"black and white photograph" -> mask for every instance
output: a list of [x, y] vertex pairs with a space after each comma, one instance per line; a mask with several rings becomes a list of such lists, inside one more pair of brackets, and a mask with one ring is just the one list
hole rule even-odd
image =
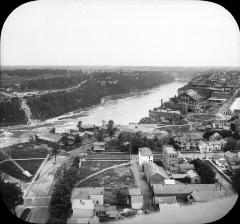
[[39, 0], [24, 3], [13, 10], [6, 19], [2, 27], [0, 49], [1, 70], [0, 81], [0, 193], [2, 201], [12, 216], [27, 223], [46, 224], [96, 224], [100, 223], [113, 224], [155, 223], [164, 224], [198, 224], [209, 223], [222, 219], [235, 207], [240, 189], [240, 33], [238, 25], [233, 15], [221, 5], [209, 1], [187, 0]]

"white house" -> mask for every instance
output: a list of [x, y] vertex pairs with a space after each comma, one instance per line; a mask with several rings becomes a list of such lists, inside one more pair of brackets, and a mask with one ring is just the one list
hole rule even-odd
[[141, 210], [143, 207], [143, 195], [141, 193], [141, 189], [139, 188], [130, 188], [129, 190], [129, 194], [131, 198], [130, 197], [131, 203], [131, 205], [132, 209]]
[[209, 144], [209, 151], [220, 151], [222, 149], [222, 145], [221, 142], [217, 141], [209, 141], [208, 146]]
[[139, 155], [138, 153], [139, 163], [140, 167], [142, 168], [143, 161], [144, 162], [153, 162], [153, 155], [151, 149], [146, 147], [142, 147], [144, 148], [139, 148]]
[[77, 199], [84, 199], [93, 200], [94, 204], [97, 205], [103, 205], [104, 201], [104, 188], [102, 187], [81, 187], [79, 188], [74, 188], [72, 194], [72, 200]]
[[198, 147], [200, 152], [209, 152], [209, 147], [208, 143], [201, 140], [198, 142]]
[[94, 142], [93, 145], [93, 150], [96, 151], [105, 151], [105, 142]]
[[72, 217], [77, 218], [90, 218], [90, 217], [94, 216], [94, 201], [92, 200], [86, 199], [73, 199], [72, 202], [72, 208], [73, 212]]

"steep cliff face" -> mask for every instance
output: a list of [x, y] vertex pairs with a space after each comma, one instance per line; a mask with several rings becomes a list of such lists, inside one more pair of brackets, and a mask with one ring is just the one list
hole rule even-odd
[[[8, 102], [9, 103], [4, 102], [0, 103], [1, 108], [5, 108], [1, 112], [0, 123], [5, 126], [5, 124], [10, 125], [16, 123], [24, 123], [30, 124], [36, 120], [43, 120], [54, 117], [59, 116], [77, 109], [85, 108], [99, 103], [103, 97], [110, 95], [126, 93], [136, 90], [151, 88], [161, 84], [168, 83], [174, 80], [173, 76], [156, 73], [152, 74], [130, 75], [114, 75], [114, 77], [110, 77], [111, 73], [92, 77], [91, 76], [81, 85], [76, 88], [72, 88], [68, 90], [65, 89], [60, 91], [49, 91], [49, 93], [44, 94], [33, 97], [17, 98]], [[13, 115], [8, 115], [11, 110]]]

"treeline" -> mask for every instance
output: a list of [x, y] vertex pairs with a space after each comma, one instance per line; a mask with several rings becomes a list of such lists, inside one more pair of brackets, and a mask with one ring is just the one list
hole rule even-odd
[[21, 84], [21, 89], [22, 91], [29, 90], [42, 90], [61, 89], [76, 86], [77, 84], [81, 82], [88, 77], [87, 76], [87, 75], [80, 74], [78, 75], [67, 75], [60, 77], [46, 78], [42, 78], [35, 80], [29, 80]]
[[216, 182], [216, 177], [215, 179], [216, 174], [212, 167], [206, 162], [208, 161], [199, 160], [201, 159], [197, 158], [192, 161], [193, 164], [197, 173], [198, 173], [201, 178], [201, 183], [204, 184], [212, 184]]
[[78, 181], [79, 163], [80, 161], [78, 157], [76, 157], [73, 162], [70, 168], [68, 168], [65, 166], [61, 166], [57, 171], [55, 174], [56, 183], [55, 183], [51, 199], [48, 210], [50, 215], [49, 219], [47, 223], [50, 224], [58, 224], [62, 223], [63, 224], [67, 223], [67, 219], [72, 215], [72, 207], [71, 198], [72, 190], [74, 186], [77, 182]]
[[38, 97], [28, 101], [28, 105], [30, 106], [32, 113], [33, 119], [38, 119], [42, 120], [62, 115], [71, 111], [76, 110], [81, 108], [85, 108], [96, 104], [100, 102], [101, 98], [106, 96], [111, 95], [126, 93], [133, 91], [133, 90], [149, 88], [165, 83], [172, 81], [173, 77], [169, 76], [167, 77], [163, 75], [155, 74], [156, 75], [142, 76], [137, 78], [133, 76], [116, 76], [116, 80], [112, 82], [112, 76], [110, 82], [99, 80], [104, 78], [100, 74], [98, 79], [97, 77], [93, 79], [88, 79], [86, 83], [82, 87], [75, 90], [71, 92], [64, 92], [52, 93]]
[[18, 124], [22, 123], [26, 123], [25, 113], [24, 111], [19, 108], [21, 108], [20, 104], [21, 104], [19, 99], [18, 98], [14, 98], [10, 101], [4, 101], [0, 102], [0, 124], [1, 126], [6, 125]]

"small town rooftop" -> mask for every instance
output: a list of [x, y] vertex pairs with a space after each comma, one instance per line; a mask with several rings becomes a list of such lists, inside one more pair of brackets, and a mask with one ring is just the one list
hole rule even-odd
[[146, 147], [141, 147], [143, 148], [139, 148], [139, 151], [142, 156], [152, 156], [153, 155], [151, 149]]
[[177, 152], [175, 148], [173, 146], [169, 145], [165, 145], [164, 144], [163, 149], [166, 153], [169, 153], [174, 154], [172, 153], [176, 154]]

